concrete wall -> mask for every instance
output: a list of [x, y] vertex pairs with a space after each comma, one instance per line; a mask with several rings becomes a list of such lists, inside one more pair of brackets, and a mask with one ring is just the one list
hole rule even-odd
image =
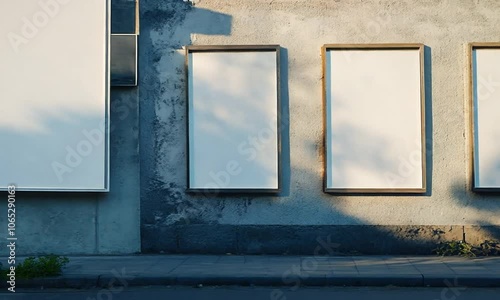
[[[140, 251], [139, 157], [138, 92], [133, 89], [111, 89], [111, 121], [110, 172], [111, 176], [109, 193], [16, 193], [16, 255], [47, 254], [128, 254]], [[7, 194], [3, 192], [0, 209], [0, 236], [7, 237]], [[0, 256], [8, 256], [8, 247], [0, 247]]]
[[[462, 237], [464, 229], [478, 239], [500, 237], [495, 229], [500, 223], [500, 196], [496, 195], [481, 195], [470, 192], [469, 114], [466, 84], [467, 42], [499, 41], [500, 3], [495, 0], [425, 1], [357, 0], [236, 0], [170, 1], [143, 0], [141, 4], [140, 64], [141, 182], [142, 249], [146, 252], [168, 251], [173, 252], [211, 251], [252, 252], [282, 252], [304, 243], [316, 243], [314, 238], [329, 233], [342, 244], [352, 244], [353, 235], [361, 234], [366, 238], [393, 240], [395, 245], [408, 244], [409, 239], [436, 241]], [[427, 46], [425, 64], [426, 69], [428, 176], [429, 192], [423, 196], [332, 196], [322, 192], [322, 143], [321, 46], [328, 43], [423, 43]], [[205, 45], [224, 44], [278, 44], [282, 46], [283, 144], [284, 192], [277, 196], [246, 195], [207, 197], [186, 194], [186, 112], [183, 45]], [[380, 251], [398, 251], [404, 248], [379, 246]]]
[[[137, 88], [111, 88], [110, 103], [111, 123], [110, 148], [110, 193], [16, 193], [16, 233], [18, 238], [16, 250], [16, 255], [45, 254], [49, 253], [62, 254], [127, 254], [140, 252], [140, 193], [139, 124], [139, 93]], [[112, 33], [133, 33], [135, 29], [135, 0], [112, 0]], [[0, 201], [0, 236], [7, 237], [7, 194]], [[0, 247], [0, 256], [8, 255], [7, 247]]]
[[[180, 0], [142, 0], [140, 4], [141, 30], [139, 40], [139, 88], [112, 89], [111, 192], [100, 194], [76, 193], [17, 193], [17, 255], [44, 253], [75, 254], [97, 254], [149, 252], [252, 253], [313, 253], [318, 246], [327, 243], [340, 252], [391, 253], [427, 253], [438, 241], [466, 238], [473, 242], [500, 237], [500, 196], [470, 193], [470, 167], [468, 111], [466, 85], [466, 43], [499, 40], [500, 2], [495, 0], [459, 1], [323, 0], [204, 0], [191, 3]], [[322, 193], [322, 144], [321, 45], [328, 43], [393, 43], [425, 43], [426, 53], [428, 180], [429, 192], [422, 196], [334, 196]], [[242, 195], [208, 197], [186, 194], [186, 102], [183, 46], [190, 44], [280, 44], [282, 48], [283, 192], [276, 196]], [[0, 203], [0, 236], [6, 236], [6, 196]], [[7, 248], [2, 247], [0, 255], [7, 255]]]

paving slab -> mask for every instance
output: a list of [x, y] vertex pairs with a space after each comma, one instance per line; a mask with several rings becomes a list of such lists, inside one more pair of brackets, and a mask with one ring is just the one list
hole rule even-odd
[[[300, 256], [226, 255], [133, 255], [129, 256], [89, 256], [69, 257], [70, 261], [63, 271], [62, 275], [58, 277], [16, 280], [16, 286], [34, 288], [81, 288], [125, 286], [170, 285], [242, 285], [285, 286], [289, 287], [300, 286], [405, 286], [409, 287], [426, 286], [455, 288], [474, 287], [500, 287], [500, 257], [474, 258], [423, 256]], [[8, 284], [4, 280], [0, 285], [4, 287]]]

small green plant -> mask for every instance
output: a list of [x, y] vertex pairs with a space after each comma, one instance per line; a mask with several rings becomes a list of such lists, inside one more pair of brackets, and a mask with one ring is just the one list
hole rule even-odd
[[440, 243], [437, 248], [432, 251], [441, 256], [461, 256], [466, 257], [487, 256], [491, 256], [500, 255], [500, 243], [487, 240], [480, 244], [476, 246], [468, 243], [464, 241], [452, 241], [448, 242]]
[[[17, 264], [15, 268], [16, 278], [24, 279], [28, 279], [40, 277], [47, 277], [60, 275], [63, 267], [69, 262], [69, 258], [55, 255], [44, 255], [46, 256], [34, 257], [29, 257], [25, 259], [22, 263]], [[4, 270], [1, 272], [5, 275], [10, 271], [8, 270]]]

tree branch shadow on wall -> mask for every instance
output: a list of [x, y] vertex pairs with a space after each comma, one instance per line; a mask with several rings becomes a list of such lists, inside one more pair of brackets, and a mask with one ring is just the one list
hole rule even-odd
[[[192, 34], [217, 35], [231, 35], [232, 17], [224, 14], [197, 7], [178, 1], [168, 1], [162, 4], [144, 1], [141, 13], [140, 62], [139, 74], [141, 99], [150, 99], [141, 104], [141, 157], [143, 157], [141, 178], [142, 198], [149, 201], [142, 201], [142, 211], [149, 211], [160, 206], [163, 212], [153, 214], [142, 214], [146, 224], [154, 224], [156, 219], [164, 219], [167, 214], [181, 222], [196, 223], [203, 216], [195, 217], [196, 214], [212, 214], [224, 209], [226, 199], [242, 200], [246, 207], [252, 200], [253, 195], [218, 195], [209, 199], [203, 195], [185, 195], [186, 183], [187, 147], [180, 148], [180, 143], [185, 144], [187, 132], [185, 107], [186, 103], [184, 57], [182, 46], [191, 44]], [[287, 64], [283, 63], [280, 67], [281, 77], [281, 110], [282, 184], [283, 196], [289, 194], [290, 169], [289, 144], [289, 136]], [[286, 62], [288, 54], [286, 49], [281, 49], [281, 61]], [[172, 68], [175, 68], [175, 75], [170, 74]], [[182, 216], [187, 214], [189, 218]]]
[[[344, 213], [330, 204], [334, 202], [349, 201], [348, 197], [324, 195], [319, 199], [309, 199], [321, 189], [322, 176], [290, 163], [290, 134], [288, 74], [288, 50], [281, 48], [282, 99], [282, 142], [283, 192], [276, 197], [255, 195], [221, 195], [209, 198], [185, 193], [187, 177], [186, 137], [187, 133], [184, 57], [181, 46], [192, 44], [191, 33], [231, 36], [232, 16], [194, 7], [180, 1], [166, 1], [161, 3], [142, 1], [141, 13], [140, 60], [141, 138], [141, 228], [143, 252], [186, 253], [297, 254], [311, 254], [318, 245], [318, 238], [327, 239], [340, 245], [337, 251], [341, 253], [356, 251], [366, 254], [429, 254], [439, 241], [445, 239], [446, 229], [442, 226], [383, 226], [365, 225], [366, 221]], [[427, 46], [425, 52], [427, 163], [427, 194], [407, 199], [424, 201], [432, 194], [432, 147], [433, 146], [431, 52]], [[286, 218], [291, 215], [297, 220], [302, 218], [312, 224], [329, 224], [332, 218], [339, 219], [341, 223], [354, 225], [271, 225], [266, 220]], [[309, 184], [303, 187], [296, 181], [292, 190], [291, 170], [296, 174], [300, 172], [302, 178], [308, 178]], [[318, 85], [313, 79], [300, 82], [303, 91]], [[322, 203], [319, 207], [297, 206], [307, 204], [308, 200]], [[277, 217], [265, 216], [270, 212], [284, 214]], [[326, 212], [321, 214], [314, 210], [323, 208]], [[286, 201], [301, 198], [301, 202]], [[322, 141], [311, 141], [315, 146]], [[279, 204], [279, 208], [269, 209]]]
[[[363, 170], [367, 170], [368, 173], [389, 174], [394, 174], [396, 178], [404, 177], [398, 169], [401, 165], [401, 159], [408, 165], [412, 165], [411, 156], [399, 158], [395, 157], [388, 152], [386, 145], [394, 142], [387, 139], [387, 137], [377, 132], [368, 130], [360, 127], [353, 123], [345, 123], [338, 125], [338, 129], [335, 138], [341, 140], [342, 150], [337, 147], [335, 156], [337, 160], [335, 163], [337, 173], [342, 175], [337, 177], [337, 183], [344, 181], [340, 186], [345, 186], [349, 180], [348, 173], [348, 166], [343, 162], [347, 161], [351, 168], [356, 163], [356, 168]], [[423, 196], [430, 197], [432, 193], [433, 161], [433, 124], [432, 105], [433, 101], [432, 96], [432, 51], [430, 47], [424, 46], [424, 84], [425, 88], [424, 92], [425, 100], [424, 105], [425, 121], [423, 124], [425, 131], [425, 140], [422, 141], [421, 147], [425, 149], [425, 177], [426, 189], [425, 193], [419, 194], [411, 194], [405, 193], [403, 188], [401, 193], [392, 193], [388, 197], [403, 196]], [[305, 147], [314, 148], [323, 161], [326, 160], [326, 156], [322, 140], [304, 141]], [[377, 196], [382, 195], [379, 193], [348, 193], [352, 196]], [[387, 179], [387, 188], [391, 187], [391, 179]], [[363, 146], [360, 146], [359, 140], [363, 141]], [[351, 177], [356, 175], [351, 173]], [[398, 125], [394, 124], [395, 129]], [[353, 153], [356, 160], [353, 159]]]

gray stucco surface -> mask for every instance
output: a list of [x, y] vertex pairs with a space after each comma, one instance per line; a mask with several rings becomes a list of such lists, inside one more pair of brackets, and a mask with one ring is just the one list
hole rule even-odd
[[[350, 225], [398, 226], [411, 225], [500, 225], [500, 197], [496, 195], [481, 195], [470, 192], [470, 168], [467, 79], [466, 67], [467, 63], [466, 48], [468, 42], [499, 41], [500, 3], [496, 1], [399, 1], [379, 0], [359, 1], [213, 0], [195, 1], [194, 5], [180, 1], [149, 1], [141, 1], [140, 71], [141, 125], [141, 207], [143, 247], [156, 251], [162, 248], [153, 238], [172, 235], [175, 225], [180, 239], [195, 224], [210, 224], [209, 238], [222, 239], [226, 232], [220, 225], [245, 226], [263, 225], [261, 230], [273, 230], [267, 225], [281, 225], [286, 227]], [[330, 43], [424, 43], [426, 47], [426, 69], [428, 177], [429, 192], [423, 196], [334, 196], [322, 193], [322, 146], [321, 45]], [[277, 196], [242, 195], [209, 197], [186, 194], [186, 113], [183, 44], [209, 45], [252, 44], [278, 44], [282, 45], [283, 105], [284, 124], [283, 139], [284, 192]], [[195, 234], [191, 239], [202, 238]]]
[[[438, 1], [354, 0], [198, 0], [193, 3], [181, 0], [141, 0], [140, 8], [139, 65], [139, 88], [111, 90], [111, 192], [100, 194], [76, 193], [18, 193], [17, 204], [18, 255], [37, 253], [96, 254], [145, 252], [210, 253], [311, 253], [318, 243], [317, 238], [330, 236], [345, 251], [369, 249], [368, 253], [413, 253], [426, 253], [436, 242], [461, 238], [464, 230], [471, 240], [477, 242], [492, 238], [500, 239], [500, 196], [496, 194], [477, 194], [470, 192], [470, 167], [466, 43], [499, 40], [500, 2], [493, 0]], [[321, 45], [330, 43], [425, 43], [427, 139], [428, 194], [421, 196], [333, 196], [322, 192], [322, 144]], [[186, 135], [186, 89], [183, 45], [281, 44], [283, 193], [275, 196], [251, 195], [218, 195], [213, 197], [185, 194], [187, 178]], [[0, 210], [0, 236], [6, 236], [6, 199], [2, 199]], [[7, 255], [7, 249], [2, 247], [0, 255]]]

